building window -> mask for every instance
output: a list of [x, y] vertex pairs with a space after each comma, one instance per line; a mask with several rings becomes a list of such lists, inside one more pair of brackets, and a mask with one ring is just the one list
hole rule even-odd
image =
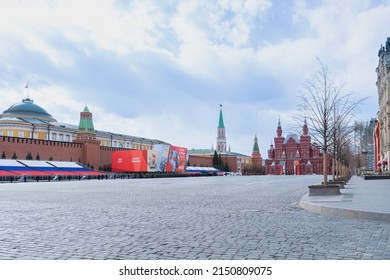
[[52, 139], [50, 140], [57, 140], [57, 134], [55, 133], [52, 134]]
[[62, 141], [64, 140], [64, 135], [63, 134], [59, 134], [59, 140]]
[[9, 137], [13, 137], [14, 135], [13, 130], [8, 130], [8, 135]]
[[0, 130], [0, 136], [3, 136], [3, 132], [4, 131]]
[[70, 135], [66, 135], [66, 141], [69, 142], [70, 142]]

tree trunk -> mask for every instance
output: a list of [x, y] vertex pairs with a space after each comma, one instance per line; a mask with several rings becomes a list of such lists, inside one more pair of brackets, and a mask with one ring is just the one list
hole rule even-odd
[[323, 170], [324, 182], [324, 186], [327, 187], [328, 183], [327, 161], [327, 155], [326, 151], [324, 151], [323, 156]]
[[335, 181], [337, 176], [336, 175], [336, 169], [337, 171], [336, 167], [336, 163], [335, 156], [334, 154], [332, 161], [332, 180]]

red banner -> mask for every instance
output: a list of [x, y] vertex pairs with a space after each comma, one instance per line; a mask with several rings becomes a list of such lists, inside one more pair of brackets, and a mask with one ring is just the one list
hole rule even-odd
[[187, 157], [187, 148], [165, 145], [165, 147], [162, 146], [155, 150], [135, 150], [113, 151], [112, 154], [112, 172], [154, 172], [158, 171], [177, 172], [185, 172], [185, 169]]
[[116, 151], [112, 152], [112, 172], [147, 172], [147, 150], [127, 150], [125, 151]]
[[186, 161], [187, 153], [187, 148], [180, 147], [174, 146], [170, 146], [167, 164], [166, 171], [173, 172], [185, 172]]

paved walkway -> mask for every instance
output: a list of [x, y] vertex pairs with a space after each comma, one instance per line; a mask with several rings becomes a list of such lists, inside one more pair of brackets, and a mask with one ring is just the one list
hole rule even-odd
[[309, 196], [308, 194], [304, 195], [299, 204], [303, 208], [309, 211], [326, 215], [337, 216], [351, 218], [365, 219], [390, 222], [390, 180], [365, 180], [361, 177], [353, 176], [344, 189], [341, 189], [341, 195], [323, 196]]

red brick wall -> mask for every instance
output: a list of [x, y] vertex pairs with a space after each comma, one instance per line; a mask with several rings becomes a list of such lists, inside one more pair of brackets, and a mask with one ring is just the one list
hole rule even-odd
[[83, 144], [64, 142], [43, 140], [20, 138], [14, 137], [0, 136], [0, 156], [4, 151], [7, 159], [11, 159], [14, 153], [15, 152], [18, 159], [25, 159], [29, 151], [32, 155], [35, 160], [38, 152], [41, 160], [49, 160], [49, 158], [58, 161], [78, 161], [82, 159]]
[[252, 159], [252, 164], [253, 168], [260, 168], [262, 165], [262, 161], [261, 154], [258, 152], [252, 152], [251, 159], [252, 157], [251, 161]]
[[108, 147], [101, 146], [100, 149], [100, 164], [102, 168], [105, 167], [111, 166], [112, 156], [112, 148]]
[[79, 139], [74, 142], [76, 143], [80, 143], [83, 145], [82, 152], [81, 163], [82, 163], [89, 166], [95, 168], [93, 169], [98, 169], [100, 166], [100, 141], [93, 139]]
[[[4, 151], [7, 159], [11, 159], [14, 152], [15, 152], [18, 159], [24, 160], [29, 152], [31, 153], [34, 161], [38, 152], [41, 160], [48, 160], [51, 158], [56, 161], [69, 161], [80, 162], [86, 165], [87, 164], [93, 165], [94, 169], [96, 169], [111, 166], [112, 156], [112, 151], [121, 150], [128, 150], [123, 148], [116, 148], [100, 146], [99, 142], [95, 140], [78, 140], [81, 142], [64, 142], [44, 140], [29, 139], [14, 137], [0, 136], [0, 156]], [[212, 159], [210, 159], [210, 167], [212, 164]]]
[[213, 161], [212, 157], [207, 157], [194, 155], [190, 155], [189, 154], [188, 159], [190, 166], [207, 167], [212, 167], [213, 163]]
[[221, 159], [223, 164], [227, 163], [230, 172], [238, 172], [237, 159], [237, 157], [235, 156], [227, 156], [221, 155]]

